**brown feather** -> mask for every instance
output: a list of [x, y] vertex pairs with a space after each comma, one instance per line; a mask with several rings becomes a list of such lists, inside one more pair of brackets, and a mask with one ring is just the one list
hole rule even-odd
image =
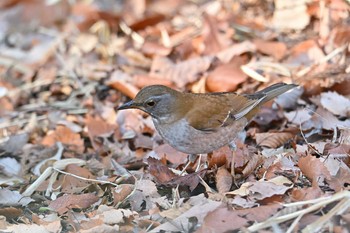
[[206, 131], [215, 131], [220, 127], [224, 127], [230, 125], [241, 117], [235, 117], [240, 113], [244, 111], [250, 112], [256, 105], [260, 100], [258, 99], [250, 99], [244, 96], [238, 95], [234, 93], [223, 93], [219, 95], [215, 94], [201, 95], [191, 95], [192, 100], [195, 104], [191, 105], [193, 106], [185, 115], [186, 120], [188, 121], [191, 126], [199, 130]]

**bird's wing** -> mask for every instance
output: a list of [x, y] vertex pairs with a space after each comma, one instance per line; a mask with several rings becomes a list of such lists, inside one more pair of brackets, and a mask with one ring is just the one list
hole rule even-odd
[[201, 96], [202, 100], [208, 99], [205, 101], [200, 101], [201, 104], [196, 104], [185, 116], [190, 125], [194, 128], [198, 130], [205, 131], [215, 131], [222, 127], [229, 126], [235, 121], [241, 118], [247, 114], [257, 106], [263, 99], [265, 95], [251, 97], [249, 96], [238, 95], [231, 93], [224, 94], [222, 92], [219, 97], [214, 94], [206, 96]]

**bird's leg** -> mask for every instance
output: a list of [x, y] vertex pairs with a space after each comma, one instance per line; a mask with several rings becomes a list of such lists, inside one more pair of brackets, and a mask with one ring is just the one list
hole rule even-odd
[[173, 201], [172, 206], [173, 208], [177, 207], [178, 200], [180, 199], [179, 189], [179, 185], [178, 184], [176, 188], [172, 188], [172, 197]]
[[234, 171], [235, 165], [235, 161], [234, 161], [236, 154], [237, 147], [235, 142], [233, 141], [229, 144], [229, 148], [230, 148], [232, 153], [231, 164], [231, 174], [235, 182], [235, 169]]
[[232, 152], [231, 169], [231, 174], [233, 178], [233, 180], [236, 186], [238, 187], [237, 183], [236, 182], [235, 166], [235, 156], [236, 158], [237, 145], [235, 141], [236, 140], [239, 142], [244, 142], [246, 137], [246, 132], [245, 130], [241, 130], [237, 135], [236, 139], [229, 144], [229, 146]]
[[195, 172], [198, 172], [200, 170], [201, 164], [202, 154], [199, 154], [198, 163], [196, 167]]

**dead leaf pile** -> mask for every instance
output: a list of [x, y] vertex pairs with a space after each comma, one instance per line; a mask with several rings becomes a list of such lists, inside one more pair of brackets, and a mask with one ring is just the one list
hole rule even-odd
[[[349, 2], [344, 0], [325, 1], [285, 0], [263, 1], [184, 1], [156, 0], [104, 1], [96, 0], [86, 1], [2, 0], [0, 6], [0, 231], [9, 232], [226, 232], [236, 231], [297, 232], [345, 232], [350, 223], [350, 62], [349, 58], [350, 46]], [[246, 128], [246, 134], [236, 141], [237, 149], [233, 152], [227, 147], [188, 161], [187, 155], [177, 151], [165, 143], [155, 130], [151, 117], [137, 110], [116, 111], [116, 107], [135, 96], [143, 86], [162, 84], [181, 91], [200, 93], [233, 91], [240, 93], [252, 93], [277, 82], [296, 83], [298, 87], [266, 104]]]

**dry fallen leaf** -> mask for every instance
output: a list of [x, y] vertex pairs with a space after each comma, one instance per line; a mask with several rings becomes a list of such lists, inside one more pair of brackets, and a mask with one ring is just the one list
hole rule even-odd
[[265, 146], [271, 148], [276, 148], [282, 145], [294, 137], [294, 135], [288, 132], [270, 132], [268, 133], [259, 133], [255, 134], [256, 138], [256, 141], [259, 146]]
[[219, 168], [216, 175], [216, 185], [219, 193], [222, 194], [223, 194], [227, 192], [230, 190], [233, 183], [233, 178], [229, 171], [228, 173], [226, 166], [223, 166]]
[[209, 73], [206, 81], [206, 85], [209, 91], [214, 92], [222, 92], [233, 91], [237, 89], [238, 85], [242, 83], [247, 80], [248, 76], [242, 71], [240, 67], [242, 62], [241, 59], [237, 59], [227, 64], [226, 64], [216, 67], [213, 71]]
[[275, 10], [273, 16], [272, 22], [274, 26], [278, 29], [283, 30], [287, 29], [292, 30], [290, 29], [300, 30], [305, 28], [309, 24], [310, 20], [310, 16], [307, 11], [306, 0], [275, 0]]
[[88, 193], [84, 194], [74, 195], [72, 194], [64, 195], [51, 202], [48, 207], [54, 210], [59, 214], [61, 215], [68, 211], [70, 209], [75, 208], [79, 208], [84, 209], [89, 207], [94, 203], [98, 201], [99, 199], [95, 194], [91, 193]]
[[300, 169], [303, 173], [312, 183], [323, 182], [325, 178], [326, 179], [328, 180], [331, 178], [330, 174], [328, 170], [320, 159], [315, 157], [316, 156], [308, 155], [305, 157], [301, 157], [298, 162], [298, 165]]
[[86, 125], [88, 129], [88, 134], [91, 142], [95, 150], [99, 150], [102, 146], [96, 138], [100, 137], [105, 138], [106, 138], [113, 134], [115, 129], [118, 128], [114, 125], [109, 124], [105, 121], [98, 118], [93, 118], [92, 116], [88, 115], [86, 119]]
[[201, 73], [205, 72], [211, 64], [214, 58], [213, 56], [205, 56], [191, 59], [175, 64], [172, 61], [165, 57], [159, 57], [154, 59], [151, 67], [150, 76], [157, 77], [161, 77], [171, 81], [175, 83], [179, 88], [183, 88], [186, 84], [191, 83], [195, 81], [199, 78]]
[[285, 55], [287, 51], [287, 46], [283, 43], [282, 42], [266, 41], [259, 39], [254, 40], [257, 50], [264, 54], [270, 55], [274, 57], [277, 61], [278, 60], [282, 59]]
[[321, 97], [320, 101], [323, 107], [331, 112], [336, 115], [338, 115], [344, 117], [349, 117], [350, 115], [350, 99], [338, 94], [339, 93], [333, 92], [324, 92], [326, 93], [321, 93]]
[[272, 204], [270, 205], [262, 206], [254, 208], [245, 209], [239, 210], [232, 210], [226, 207], [227, 206], [220, 207], [209, 213], [205, 218], [203, 223], [197, 232], [201, 233], [210, 232], [225, 232], [237, 230], [241, 229], [242, 227], [249, 226], [251, 222], [261, 222], [267, 219], [278, 211], [282, 206], [278, 204]]
[[66, 146], [70, 149], [79, 153], [82, 153], [84, 150], [84, 142], [81, 138], [80, 134], [72, 132], [68, 127], [58, 125], [55, 131], [52, 131], [47, 134], [43, 139], [41, 143], [42, 145], [49, 146], [53, 146], [56, 142], [60, 142]]

